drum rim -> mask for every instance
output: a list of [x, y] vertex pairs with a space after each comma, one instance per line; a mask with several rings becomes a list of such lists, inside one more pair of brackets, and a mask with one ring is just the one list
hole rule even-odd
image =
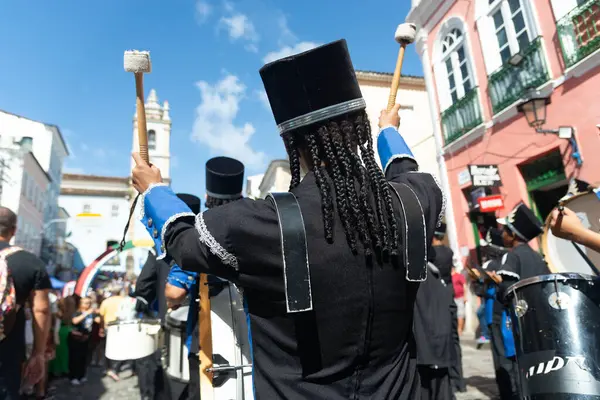
[[[551, 231], [550, 229], [552, 214], [549, 214], [546, 219], [544, 224], [544, 228], [543, 232], [541, 236], [541, 245], [544, 258], [550, 269], [552, 273], [561, 273], [553, 261], [549, 256], [549, 247], [548, 238]], [[562, 202], [563, 206], [568, 206], [568, 204], [578, 198], [590, 195], [595, 195], [594, 191], [590, 191], [579, 193], [570, 197]]]
[[133, 319], [131, 320], [118, 320], [112, 321], [107, 324], [108, 327], [113, 326], [119, 325], [136, 324], [146, 324], [153, 325], [160, 324], [161, 320], [159, 319]]
[[600, 277], [588, 274], [578, 273], [571, 272], [571, 273], [566, 272], [564, 273], [558, 273], [543, 275], [536, 276], [529, 278], [524, 279], [510, 286], [507, 290], [506, 298], [511, 297], [512, 293], [517, 290], [529, 285], [542, 282], [547, 282], [556, 280], [561, 282], [573, 280], [595, 281], [600, 280]]

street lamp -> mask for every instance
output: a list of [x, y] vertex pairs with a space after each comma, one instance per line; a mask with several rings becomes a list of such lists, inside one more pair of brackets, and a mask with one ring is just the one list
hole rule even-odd
[[530, 127], [534, 128], [537, 133], [548, 134], [556, 134], [559, 138], [568, 140], [573, 149], [572, 157], [576, 160], [578, 166], [581, 166], [583, 161], [579, 152], [577, 142], [574, 136], [574, 128], [571, 126], [561, 126], [557, 129], [541, 129], [546, 122], [547, 110], [547, 106], [552, 103], [549, 96], [543, 96], [538, 90], [530, 90], [521, 103], [517, 106], [517, 110], [524, 115]]

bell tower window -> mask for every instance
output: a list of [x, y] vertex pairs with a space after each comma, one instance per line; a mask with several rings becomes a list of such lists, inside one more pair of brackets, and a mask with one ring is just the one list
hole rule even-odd
[[148, 149], [151, 150], [155, 150], [156, 148], [156, 132], [153, 130], [149, 130], [148, 133]]

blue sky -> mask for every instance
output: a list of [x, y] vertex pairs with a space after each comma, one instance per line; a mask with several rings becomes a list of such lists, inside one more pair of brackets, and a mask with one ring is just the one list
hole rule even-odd
[[[264, 96], [258, 70], [269, 59], [312, 46], [343, 38], [347, 39], [355, 67], [362, 70], [393, 71], [398, 47], [393, 38], [395, 27], [404, 20], [410, 6], [409, 0], [306, 0], [302, 1], [248, 0], [225, 1], [221, 0], [111, 0], [99, 3], [73, 0], [27, 2], [2, 2], [0, 14], [0, 109], [41, 121], [58, 125], [65, 136], [72, 154], [64, 169], [69, 172], [122, 176], [129, 175], [133, 115], [135, 108], [135, 91], [132, 75], [123, 71], [123, 51], [129, 49], [151, 50], [153, 72], [145, 78], [146, 93], [152, 88], [156, 89], [160, 101], [169, 100], [173, 124], [171, 147], [173, 160], [171, 173], [175, 190], [204, 196], [204, 164], [209, 157], [223, 154], [241, 158], [247, 165], [247, 175], [262, 173], [270, 160], [285, 157], [285, 152]], [[421, 75], [423, 69], [412, 46], [404, 63], [404, 74]]]

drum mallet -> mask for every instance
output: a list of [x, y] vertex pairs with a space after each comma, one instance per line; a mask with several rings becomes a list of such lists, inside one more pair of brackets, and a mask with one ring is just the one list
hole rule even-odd
[[417, 29], [415, 24], [409, 23], [404, 23], [399, 25], [395, 33], [395, 39], [400, 45], [396, 66], [393, 76], [387, 108], [388, 111], [392, 109], [396, 103], [396, 98], [400, 82], [402, 67], [406, 46], [413, 43], [416, 38]]
[[136, 90], [136, 106], [137, 114], [138, 136], [140, 154], [144, 161], [149, 164], [148, 144], [146, 118], [144, 102], [143, 73], [151, 73], [151, 68], [150, 53], [146, 51], [140, 51], [134, 50], [132, 51], [125, 51], [124, 56], [124, 68], [126, 72], [133, 72], [135, 76]]

